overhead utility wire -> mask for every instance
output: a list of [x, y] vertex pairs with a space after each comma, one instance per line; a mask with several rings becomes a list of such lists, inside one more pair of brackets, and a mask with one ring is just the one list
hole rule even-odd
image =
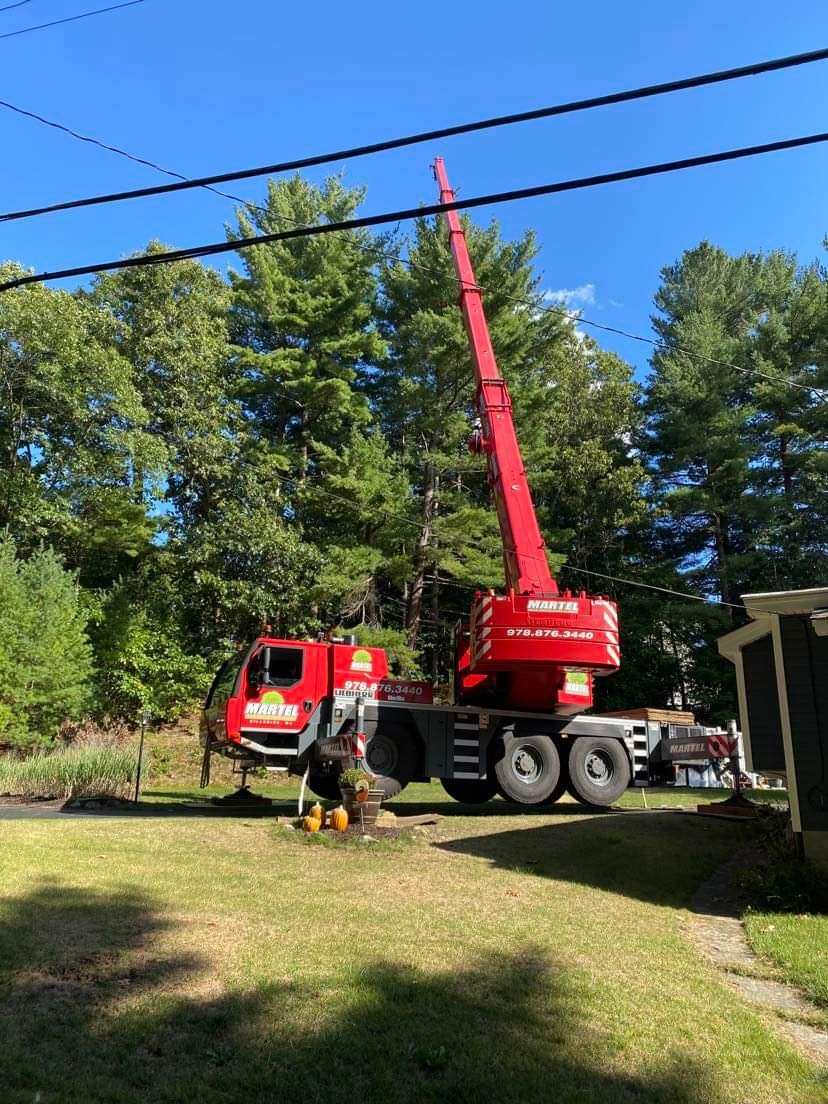
[[[671, 596], [703, 603], [709, 606], [718, 606], [767, 614], [772, 613], [780, 614], [782, 611], [769, 610], [715, 598], [710, 598], [656, 585], [577, 567], [564, 563], [559, 566], [559, 570], [573, 571], [620, 584], [662, 593]], [[424, 575], [425, 581], [435, 581], [448, 586], [470, 591], [477, 592], [489, 588], [458, 582], [442, 576], [436, 580], [434, 576]]]
[[[825, 396], [821, 389], [753, 368], [748, 368], [714, 358], [680, 346], [670, 346], [660, 341], [593, 320], [579, 313], [576, 320], [585, 325], [659, 348], [669, 349], [692, 358], [735, 370], [744, 374], [757, 376], [774, 382], [783, 383], [793, 388]], [[96, 146], [180, 180], [190, 179], [182, 174], [91, 136], [84, 135], [62, 124], [0, 99], [0, 105], [65, 133], [76, 139]], [[363, 247], [380, 257], [442, 278], [445, 274], [440, 270], [420, 264], [376, 245], [369, 245]], [[540, 304], [525, 297], [513, 296], [500, 292], [509, 301], [563, 317], [570, 322], [574, 319], [572, 313], [564, 309]], [[268, 209], [247, 199], [208, 185], [202, 185], [204, 189], [267, 216], [274, 217]], [[298, 226], [303, 224], [280, 213], [277, 220]], [[477, 289], [484, 293], [489, 289], [479, 284]], [[459, 278], [452, 274], [451, 279], [460, 284]], [[291, 399], [300, 407], [298, 400]]]
[[[190, 178], [178, 172], [169, 169], [149, 159], [144, 158], [95, 137], [81, 133], [63, 124], [4, 100], [0, 100], [0, 106], [20, 115], [29, 118], [46, 126], [59, 131], [81, 142], [86, 143], [128, 159], [132, 162], [152, 169], [163, 174], [181, 181], [189, 181]], [[257, 207], [244, 198], [205, 184], [202, 188], [219, 196], [250, 207]]]
[[[804, 385], [783, 377], [712, 358], [683, 347], [669, 346], [665, 343], [590, 319], [579, 313], [576, 318], [580, 323], [658, 348], [666, 348], [693, 358], [736, 370], [741, 373], [757, 376], [795, 388], [824, 396], [824, 391], [808, 385]], [[67, 126], [0, 99], [1, 106], [65, 133], [80, 141], [88, 143], [169, 176], [182, 180], [189, 180], [184, 175], [91, 136], [82, 134]], [[207, 185], [201, 185], [205, 190], [240, 204], [245, 208], [296, 226], [304, 225], [284, 214], [275, 215], [267, 208], [232, 193]], [[366, 244], [363, 248], [367, 251], [414, 269], [442, 277], [446, 274], [440, 270], [420, 264], [376, 245]], [[508, 295], [498, 292], [510, 301], [564, 317], [571, 322], [573, 318], [572, 313], [562, 308], [541, 305], [528, 298]], [[451, 273], [451, 279], [460, 284], [459, 278]], [[480, 292], [487, 292], [486, 286], [478, 285]]]
[[8, 11], [24, 6], [33, 0], [17, 0], [17, 2], [5, 6], [0, 8], [0, 13]]
[[[680, 354], [718, 366], [734, 370], [740, 373], [759, 377], [772, 382], [782, 383], [795, 389], [815, 394], [823, 398], [827, 395], [825, 390], [816, 386], [800, 383], [785, 377], [714, 358], [679, 345], [675, 345], [591, 320], [578, 314], [574, 316], [565, 310], [539, 304], [536, 309], [549, 313], [555, 313], [577, 322], [670, 352]], [[529, 305], [529, 300], [500, 292], [505, 299]]]
[[68, 23], [143, 3], [146, 0], [126, 0], [126, 2], [95, 10], [81, 13], [71, 16], [37, 25], [27, 27], [10, 32], [0, 34], [0, 39], [6, 39]]
[[64, 269], [30, 274], [0, 284], [0, 292], [25, 285], [116, 270], [132, 268], [234, 252], [250, 247], [283, 241], [412, 220], [455, 210], [463, 210], [572, 191], [656, 175], [768, 153], [814, 145], [828, 141], [828, 132], [815, 134], [692, 157], [520, 189], [516, 189], [444, 203], [427, 204], [383, 214], [355, 218], [231, 240]]
[[[752, 610], [763, 613], [774, 612], [727, 601], [722, 599], [709, 598], [639, 581], [593, 571], [563, 563], [559, 569], [573, 571], [622, 584], [659, 592], [673, 596], [706, 604], [738, 609]], [[393, 518], [419, 532], [422, 525], [408, 517], [382, 507], [379, 512], [387, 518]], [[314, 486], [314, 491], [322, 497], [353, 507], [353, 499]], [[487, 588], [462, 583], [443, 577], [437, 578], [426, 575], [426, 579], [462, 589], [476, 591]], [[302, 488], [302, 483], [291, 477], [270, 473], [270, 477], [297, 490]], [[237, 462], [254, 470], [256, 466], [242, 460]], [[542, 557], [530, 556], [530, 558], [540, 561]]]
[[[146, 197], [210, 185], [307, 168], [387, 151], [463, 134], [620, 103], [802, 65], [828, 59], [828, 47], [806, 53], [761, 62], [750, 65], [541, 108], [457, 125], [257, 167], [183, 180], [172, 184], [152, 186], [73, 200], [0, 216], [2, 221], [88, 206]], [[129, 0], [136, 4], [144, 0]]]

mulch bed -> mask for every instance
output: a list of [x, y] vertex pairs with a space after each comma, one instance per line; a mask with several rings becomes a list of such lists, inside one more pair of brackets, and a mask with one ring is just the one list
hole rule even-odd
[[15, 807], [22, 806], [36, 806], [46, 808], [61, 808], [65, 804], [64, 799], [58, 798], [41, 798], [16, 795], [0, 795], [0, 806], [11, 806]]

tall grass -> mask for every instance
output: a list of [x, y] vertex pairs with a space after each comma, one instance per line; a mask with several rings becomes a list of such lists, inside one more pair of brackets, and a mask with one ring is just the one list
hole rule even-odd
[[0, 794], [39, 799], [68, 799], [82, 797], [128, 797], [134, 780], [137, 757], [134, 748], [125, 747], [88, 745], [35, 754], [23, 759], [8, 757], [0, 757]]

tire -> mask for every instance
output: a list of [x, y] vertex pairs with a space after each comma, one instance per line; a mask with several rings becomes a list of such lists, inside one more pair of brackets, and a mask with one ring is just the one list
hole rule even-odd
[[384, 791], [385, 799], [393, 798], [399, 794], [411, 780], [417, 769], [418, 756], [414, 738], [410, 733], [404, 730], [387, 728], [379, 730], [366, 742], [366, 766], [376, 777], [376, 785]]
[[598, 807], [611, 806], [629, 786], [631, 776], [629, 761], [625, 747], [620, 740], [600, 737], [578, 737], [573, 741], [569, 756], [569, 791], [580, 803]]
[[502, 752], [495, 761], [494, 772], [499, 791], [506, 800], [523, 805], [548, 804], [559, 784], [561, 773], [560, 757], [556, 746], [551, 737], [544, 734], [518, 734], [507, 734], [502, 740]]
[[465, 804], [482, 804], [492, 799], [497, 794], [497, 785], [494, 779], [446, 779], [439, 779], [446, 793], [456, 801]]
[[308, 787], [316, 796], [324, 800], [339, 800], [341, 796], [338, 781], [338, 772], [312, 769], [309, 773], [308, 780]]

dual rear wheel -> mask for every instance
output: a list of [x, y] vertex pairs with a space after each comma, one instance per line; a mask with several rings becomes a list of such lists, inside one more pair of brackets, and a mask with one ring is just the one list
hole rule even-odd
[[619, 739], [584, 736], [558, 743], [546, 734], [513, 733], [503, 737], [502, 750], [493, 768], [498, 790], [505, 799], [523, 805], [546, 805], [556, 802], [567, 789], [579, 802], [591, 806], [606, 807], [616, 802], [630, 783], [630, 767], [625, 747]]

